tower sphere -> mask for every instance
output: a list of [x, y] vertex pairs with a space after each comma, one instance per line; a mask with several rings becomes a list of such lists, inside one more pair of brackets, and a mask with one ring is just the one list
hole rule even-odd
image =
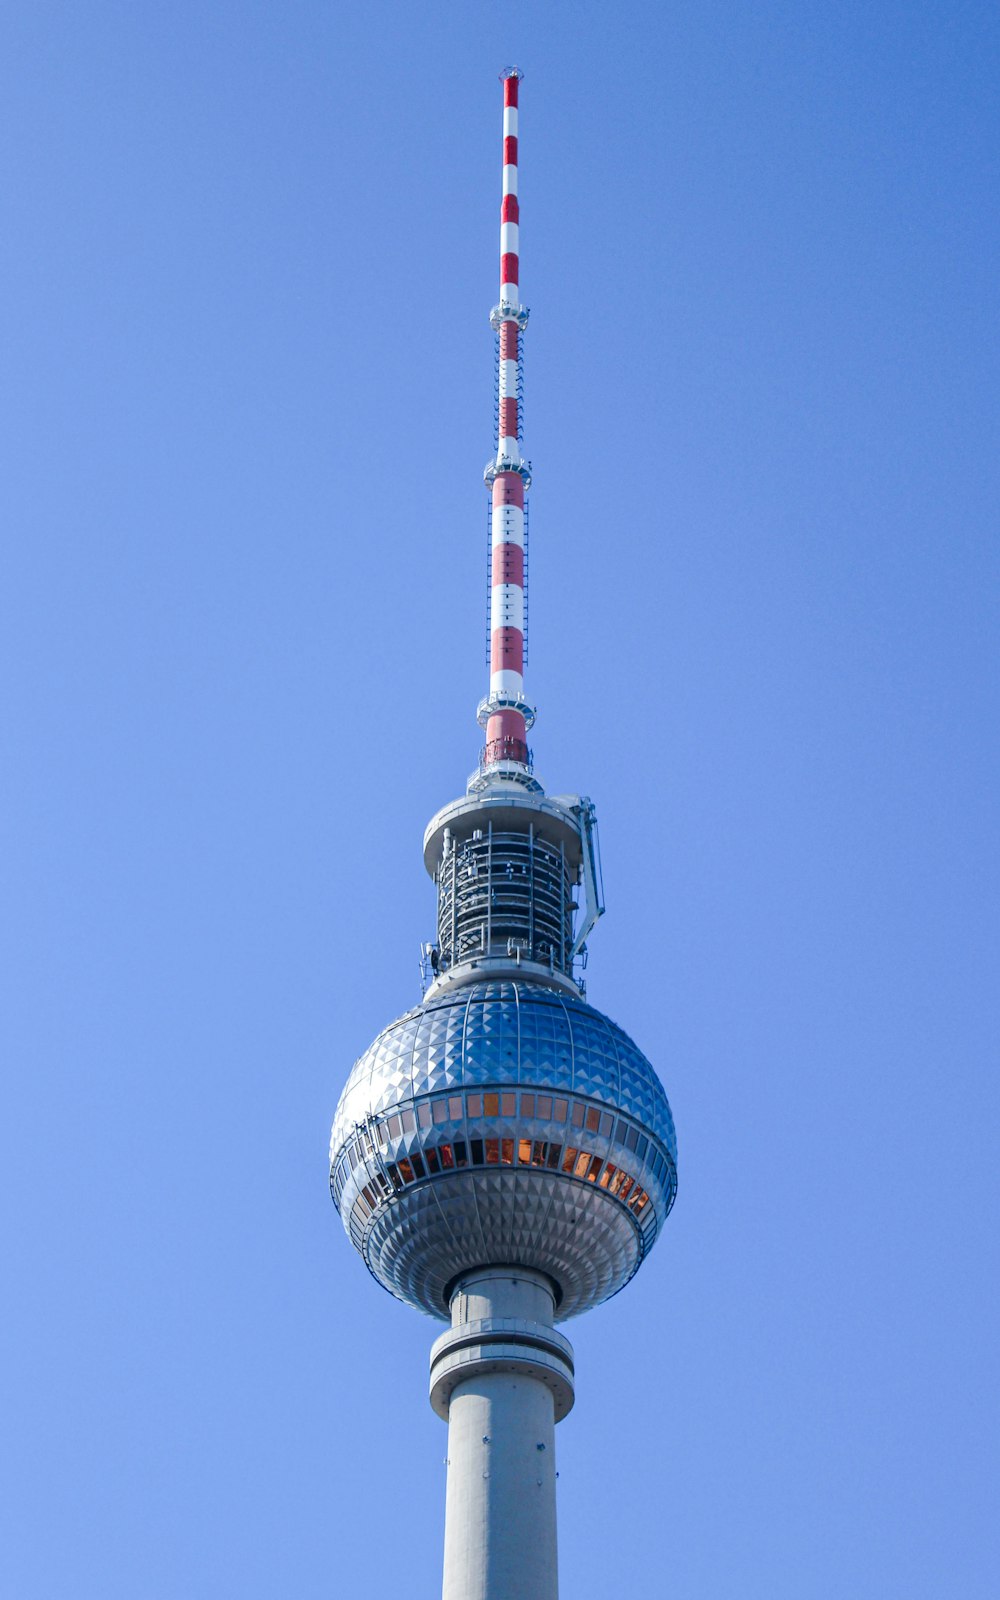
[[676, 1187], [676, 1141], [669, 1103], [653, 1068], [624, 1031], [582, 999], [539, 982], [508, 978], [467, 982], [419, 1005], [383, 1030], [354, 1066], [338, 1106], [331, 1141], [331, 1187], [345, 1227], [375, 1278], [404, 1302], [446, 1320], [453, 1283], [470, 1269], [509, 1263], [543, 1272], [553, 1283], [560, 1321], [595, 1306], [627, 1284], [655, 1241], [672, 1204]]

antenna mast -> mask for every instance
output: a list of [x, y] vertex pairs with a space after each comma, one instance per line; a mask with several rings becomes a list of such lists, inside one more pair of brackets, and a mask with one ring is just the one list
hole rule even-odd
[[495, 458], [488, 463], [483, 477], [491, 495], [490, 680], [488, 695], [478, 705], [478, 719], [487, 734], [478, 769], [469, 788], [483, 788], [500, 778], [534, 791], [541, 788], [531, 774], [532, 762], [526, 739], [536, 713], [524, 694], [525, 589], [525, 497], [531, 481], [530, 464], [521, 453], [521, 397], [523, 390], [522, 344], [529, 313], [519, 300], [518, 96], [522, 72], [514, 65], [500, 74], [504, 89], [499, 301], [489, 315], [497, 337], [498, 438]]

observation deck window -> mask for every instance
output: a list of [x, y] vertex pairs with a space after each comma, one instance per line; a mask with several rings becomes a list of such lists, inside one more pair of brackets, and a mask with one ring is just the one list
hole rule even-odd
[[[351, 1227], [357, 1227], [385, 1201], [411, 1183], [469, 1166], [519, 1166], [564, 1173], [579, 1181], [592, 1183], [629, 1208], [648, 1236], [657, 1229], [657, 1212], [639, 1181], [593, 1148], [595, 1142], [612, 1140], [633, 1153], [666, 1192], [667, 1209], [673, 1199], [673, 1165], [632, 1121], [583, 1100], [500, 1087], [420, 1098], [414, 1103], [383, 1114], [377, 1121], [358, 1128], [342, 1150], [330, 1182], [338, 1205], [350, 1172], [358, 1172], [359, 1191], [351, 1215]], [[517, 1128], [487, 1136], [470, 1127], [476, 1138], [449, 1140], [432, 1146], [422, 1138], [420, 1148], [396, 1153], [393, 1162], [377, 1156], [393, 1141], [453, 1120], [514, 1119], [519, 1107], [522, 1118], [566, 1123], [595, 1137], [586, 1139], [591, 1148], [521, 1135]]]

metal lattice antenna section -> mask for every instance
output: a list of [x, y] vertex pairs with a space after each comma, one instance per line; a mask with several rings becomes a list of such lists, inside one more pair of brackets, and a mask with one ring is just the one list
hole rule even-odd
[[527, 735], [536, 714], [524, 694], [526, 615], [526, 495], [531, 479], [530, 464], [522, 454], [523, 337], [529, 313], [519, 300], [520, 225], [518, 183], [519, 68], [510, 67], [500, 75], [503, 86], [503, 142], [500, 232], [500, 298], [489, 317], [496, 334], [495, 414], [497, 430], [496, 453], [486, 467], [484, 478], [491, 495], [489, 615], [490, 691], [478, 706], [478, 718], [487, 735], [480, 762], [480, 779], [506, 778], [533, 787]]

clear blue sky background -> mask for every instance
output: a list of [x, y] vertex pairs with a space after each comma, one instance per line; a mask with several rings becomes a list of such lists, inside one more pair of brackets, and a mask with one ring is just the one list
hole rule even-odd
[[308, 0], [35, 0], [5, 8], [1, 66], [4, 584], [2, 623], [4, 1014], [1, 1594], [20, 1600], [241, 1600], [439, 1592], [446, 1434], [424, 1397], [432, 1326], [378, 1290], [348, 1246], [325, 1191], [327, 1128], [350, 1064], [378, 1029], [413, 1002], [434, 900], [419, 857], [425, 819], [461, 790], [479, 744], [472, 711], [483, 686], [485, 498], [479, 476], [490, 447], [501, 65], [523, 66], [523, 289], [528, 303], [527, 442], [533, 461], [530, 689], [540, 705], [535, 761], [550, 789], [590, 791], [600, 812], [610, 913], [592, 940], [589, 997], [628, 1029], [659, 1067], [679, 1121], [681, 1194], [663, 1242], [629, 1291], [569, 1329], [578, 1350], [578, 1408], [559, 1431], [563, 1592], [716, 1600], [983, 1600], [994, 1595], [997, 980], [997, 11], [990, 3], [814, 3], [349, 5]]

